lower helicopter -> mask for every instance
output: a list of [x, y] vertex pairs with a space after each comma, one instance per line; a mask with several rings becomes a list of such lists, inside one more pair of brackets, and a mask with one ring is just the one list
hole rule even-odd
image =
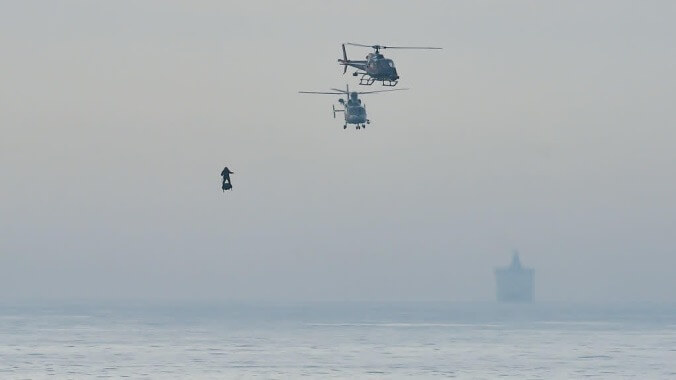
[[352, 92], [349, 91], [349, 86], [346, 86], [346, 90], [343, 90], [332, 88], [332, 92], [322, 92], [300, 91], [298, 93], [309, 94], [344, 95], [345, 99], [341, 97], [338, 101], [343, 108], [341, 109], [337, 109], [333, 105], [333, 117], [335, 118], [337, 112], [343, 112], [345, 121], [344, 128], [345, 130], [349, 124], [354, 124], [358, 130], [359, 129], [366, 128], [366, 125], [371, 123], [367, 117], [365, 105], [359, 98], [359, 95], [386, 92], [408, 90], [407, 88], [399, 89], [393, 89], [372, 91]]

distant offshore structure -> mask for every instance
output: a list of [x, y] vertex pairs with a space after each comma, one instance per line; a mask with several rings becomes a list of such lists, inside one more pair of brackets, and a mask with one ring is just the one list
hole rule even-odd
[[518, 252], [514, 251], [511, 264], [507, 267], [498, 268], [495, 271], [497, 290], [497, 300], [500, 302], [515, 302], [528, 303], [532, 302], [533, 298], [534, 268], [526, 268], [521, 265]]

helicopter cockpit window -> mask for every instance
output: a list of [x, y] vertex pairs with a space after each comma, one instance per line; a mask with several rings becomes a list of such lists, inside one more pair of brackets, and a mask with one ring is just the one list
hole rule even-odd
[[385, 69], [394, 68], [394, 64], [392, 60], [386, 59], [384, 60], [380, 60], [378, 63], [380, 69]]

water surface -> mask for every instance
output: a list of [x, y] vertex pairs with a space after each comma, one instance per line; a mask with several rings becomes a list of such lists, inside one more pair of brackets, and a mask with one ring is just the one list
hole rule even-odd
[[0, 378], [84, 378], [88, 377], [175, 378], [252, 378], [281, 379], [305, 377], [316, 378], [521, 378], [616, 378], [629, 377], [652, 378], [676, 378], [676, 307], [661, 305], [617, 305], [595, 306], [539, 304], [525, 305], [416, 303], [297, 303], [291, 304], [253, 303], [195, 304], [92, 303], [81, 302], [64, 304], [1, 304], [0, 309]]

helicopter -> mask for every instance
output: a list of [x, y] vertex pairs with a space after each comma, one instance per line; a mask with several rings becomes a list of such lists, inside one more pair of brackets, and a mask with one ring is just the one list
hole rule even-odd
[[346, 85], [346, 90], [332, 88], [333, 92], [322, 92], [300, 91], [298, 93], [307, 94], [317, 94], [340, 95], [346, 95], [345, 99], [341, 98], [337, 101], [342, 105], [343, 109], [337, 109], [332, 105], [334, 120], [337, 112], [344, 112], [345, 123], [343, 128], [346, 129], [349, 124], [355, 124], [357, 129], [366, 128], [366, 124], [370, 124], [370, 121], [367, 117], [365, 106], [359, 98], [358, 95], [384, 92], [408, 90], [407, 88], [372, 91], [356, 92], [350, 92], [349, 85]]
[[[391, 49], [443, 49], [438, 47], [415, 47], [372, 45], [367, 45], [347, 42], [342, 45], [343, 59], [338, 59], [339, 65], [344, 65], [344, 70], [343, 74], [347, 73], [348, 65], [364, 72], [354, 71], [353, 76], [361, 75], [359, 85], [371, 85], [376, 81], [381, 81], [383, 86], [396, 86], [398, 82], [399, 77], [393, 61], [384, 57], [384, 55], [380, 54], [380, 50]], [[348, 60], [345, 47], [346, 44], [352, 46], [366, 47], [374, 49], [375, 53], [370, 53], [366, 56], [366, 60]]]

